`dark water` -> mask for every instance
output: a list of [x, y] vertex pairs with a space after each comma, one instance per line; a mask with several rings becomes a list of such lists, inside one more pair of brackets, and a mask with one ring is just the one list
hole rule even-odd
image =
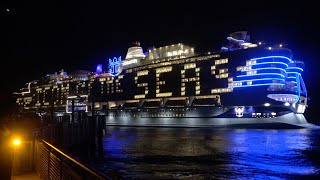
[[301, 129], [289, 130], [270, 130], [236, 129], [214, 129], [192, 128], [158, 128], [136, 127], [107, 127], [108, 135], [103, 139], [105, 159], [103, 163], [97, 165], [99, 169], [105, 172], [112, 171], [118, 171], [126, 179], [271, 179], [320, 178], [320, 130]]

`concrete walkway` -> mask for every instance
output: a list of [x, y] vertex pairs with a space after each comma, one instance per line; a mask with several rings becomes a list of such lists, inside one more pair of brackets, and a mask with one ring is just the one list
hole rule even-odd
[[11, 179], [12, 180], [40, 180], [40, 177], [35, 173], [37, 172], [27, 172], [29, 173], [24, 173], [17, 175], [12, 176]]

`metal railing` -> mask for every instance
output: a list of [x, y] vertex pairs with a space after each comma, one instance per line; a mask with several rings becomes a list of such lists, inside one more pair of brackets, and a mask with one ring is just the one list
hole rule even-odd
[[35, 165], [37, 173], [39, 174], [41, 179], [47, 180], [65, 180], [72, 179], [70, 180], [77, 179], [81, 180], [104, 179], [112, 179], [100, 173], [92, 168], [85, 165], [64, 152], [60, 150], [51, 144], [44, 140], [39, 140], [35, 142]]

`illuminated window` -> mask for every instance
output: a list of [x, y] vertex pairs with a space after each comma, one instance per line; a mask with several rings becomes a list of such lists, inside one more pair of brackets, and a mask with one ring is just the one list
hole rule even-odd
[[184, 69], [191, 69], [196, 67], [196, 64], [194, 63], [189, 63], [191, 64], [186, 64], [184, 65]]
[[228, 69], [224, 68], [226, 69], [219, 69], [219, 74], [227, 73], [228, 71]]
[[235, 86], [242, 86], [242, 82], [231, 82], [233, 83], [228, 83], [229, 88], [230, 87]]
[[256, 60], [247, 60], [246, 63], [246, 65], [251, 65], [256, 64]]
[[224, 64], [228, 63], [228, 59], [227, 58], [223, 59], [215, 60], [215, 65]]
[[172, 66], [170, 66], [168, 67], [157, 68], [156, 70], [157, 75], [158, 74], [166, 72], [168, 72], [172, 71]]
[[145, 98], [145, 95], [136, 95], [135, 94], [134, 99], [140, 99], [143, 98], [141, 99]]
[[231, 88], [217, 88], [215, 89], [211, 89], [211, 93], [213, 94], [220, 93], [224, 93], [231, 92], [234, 90]]
[[220, 74], [214, 76], [218, 79], [225, 78], [228, 78], [228, 73], [223, 73], [225, 74]]
[[156, 94], [156, 97], [168, 97], [172, 96], [172, 92], [167, 92], [165, 93], [160, 93]]
[[148, 72], [148, 70], [143, 70], [145, 71], [141, 71], [137, 72], [137, 76], [143, 76], [148, 75], [149, 70]]
[[249, 75], [257, 74], [257, 71], [247, 71], [246, 74]]

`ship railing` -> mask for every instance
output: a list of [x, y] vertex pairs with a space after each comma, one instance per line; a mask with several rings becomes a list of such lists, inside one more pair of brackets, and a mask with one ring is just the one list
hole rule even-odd
[[34, 155], [36, 172], [39, 174], [41, 179], [89, 179], [87, 180], [96, 179], [112, 179], [99, 172], [93, 168], [88, 166], [76, 159], [54, 146], [48, 142], [44, 140], [36, 140], [35, 143]]

